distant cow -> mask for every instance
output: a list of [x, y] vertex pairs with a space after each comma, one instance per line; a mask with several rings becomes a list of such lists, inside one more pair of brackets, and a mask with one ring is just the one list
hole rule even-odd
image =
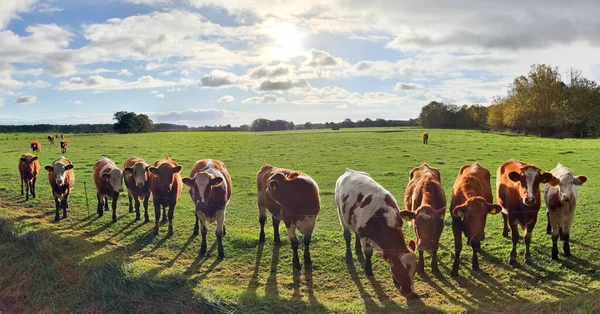
[[173, 219], [175, 207], [182, 189], [182, 181], [180, 173], [183, 167], [174, 162], [168, 155], [165, 159], [157, 160], [148, 170], [153, 174], [150, 178], [150, 183], [155, 212], [155, 221], [154, 234], [157, 235], [159, 231], [159, 223], [161, 211], [161, 206], [163, 209], [163, 221], [165, 221], [166, 211], [166, 207], [169, 206], [168, 217], [169, 224], [167, 236], [171, 236], [173, 233]]
[[128, 190], [129, 206], [129, 213], [133, 212], [133, 201], [135, 201], [136, 220], [140, 221], [140, 198], [143, 199], [145, 222], [149, 222], [148, 205], [151, 192], [150, 187], [150, 175], [148, 170], [149, 166], [144, 159], [133, 156], [125, 162], [123, 170], [123, 176], [125, 184]]
[[63, 219], [67, 218], [68, 200], [69, 195], [74, 185], [75, 180], [74, 176], [73, 165], [70, 160], [63, 156], [52, 163], [53, 164], [45, 167], [45, 168], [49, 173], [49, 181], [55, 202], [56, 211], [54, 221], [57, 222], [60, 220], [60, 210], [62, 207], [63, 213]]
[[39, 141], [35, 141], [30, 144], [30, 146], [32, 150], [32, 152], [39, 152], [41, 149], [41, 143]]
[[62, 153], [65, 154], [67, 151], [68, 142], [66, 140], [62, 140], [60, 143]]
[[524, 258], [525, 263], [531, 263], [530, 245], [533, 229], [537, 221], [537, 215], [541, 204], [539, 183], [548, 183], [555, 185], [555, 179], [551, 172], [543, 173], [541, 169], [536, 166], [512, 159], [503, 163], [497, 170], [496, 186], [497, 188], [497, 199], [502, 208], [502, 212], [504, 224], [503, 235], [508, 237], [508, 226], [509, 224], [512, 232], [512, 248], [508, 263], [512, 265], [516, 263], [516, 248], [519, 238], [518, 224], [525, 230], [524, 240], [526, 247]]
[[316, 182], [306, 174], [299, 171], [264, 165], [257, 174], [257, 181], [259, 216], [259, 220], [261, 227], [259, 242], [265, 242], [264, 225], [266, 221], [266, 209], [270, 212], [273, 220], [274, 238], [274, 243], [280, 243], [279, 230], [279, 224], [282, 219], [286, 227], [293, 251], [293, 269], [301, 269], [298, 254], [299, 241], [296, 235], [296, 228], [304, 235], [304, 263], [308, 265], [312, 263], [310, 255], [309, 246], [316, 221], [320, 208], [319, 190]]
[[112, 221], [117, 222], [116, 210], [119, 193], [123, 192], [122, 181], [123, 173], [110, 158], [103, 157], [95, 163], [93, 177], [96, 188], [98, 204], [97, 209], [99, 217], [103, 217], [103, 208], [108, 211], [108, 198], [112, 199]]
[[371, 260], [373, 248], [379, 252], [390, 267], [394, 284], [403, 293], [410, 293], [414, 291], [413, 277], [416, 270], [416, 256], [413, 252], [416, 246], [415, 242], [410, 240], [407, 247], [402, 229], [403, 222], [396, 202], [392, 194], [372, 179], [368, 173], [348, 169], [336, 182], [335, 196], [340, 222], [344, 231], [344, 237], [346, 244], [346, 263], [353, 263], [350, 245], [352, 238], [351, 232], [355, 233], [357, 238], [361, 240], [365, 254], [365, 275], [373, 276]]
[[414, 222], [413, 226], [417, 240], [417, 248], [419, 252], [419, 261], [417, 267], [417, 272], [424, 272], [424, 266], [423, 251], [431, 252], [432, 257], [431, 267], [433, 273], [439, 273], [437, 254], [439, 246], [439, 241], [444, 225], [443, 221], [446, 210], [446, 199], [445, 194], [441, 185], [441, 178], [439, 170], [425, 163], [420, 166], [411, 170], [409, 177], [409, 182], [405, 190], [404, 201], [405, 210], [401, 212], [401, 217], [406, 220]]
[[547, 210], [548, 222], [547, 231], [550, 231], [552, 238], [552, 259], [558, 260], [558, 253], [557, 242], [559, 235], [563, 243], [563, 250], [566, 257], [571, 257], [569, 241], [570, 231], [577, 199], [577, 185], [583, 184], [588, 180], [584, 175], [574, 176], [570, 169], [559, 163], [556, 167], [549, 172], [560, 182], [556, 185], [546, 184], [544, 192], [544, 198]]
[[55, 137], [53, 136], [48, 136], [47, 138], [49, 142], [49, 143], [54, 144]]
[[467, 244], [471, 246], [473, 250], [472, 261], [472, 268], [475, 272], [480, 270], [477, 253], [481, 250], [481, 242], [485, 237], [485, 231], [486, 219], [488, 214], [497, 214], [502, 210], [501, 206], [493, 203], [493, 197], [490, 182], [490, 172], [477, 162], [471, 165], [465, 165], [460, 169], [452, 189], [451, 211], [452, 217], [452, 227], [454, 235], [455, 251], [454, 261], [451, 276], [458, 276], [460, 257], [462, 246], [462, 233], [467, 239]]
[[428, 144], [428, 140], [429, 136], [427, 132], [424, 132], [422, 135], [423, 144]]
[[199, 232], [199, 220], [201, 224], [202, 242], [200, 252], [201, 257], [205, 255], [207, 245], [206, 241], [207, 229], [206, 222], [211, 223], [216, 221], [216, 234], [218, 245], [218, 258], [224, 258], [224, 252], [222, 242], [222, 236], [226, 233], [224, 224], [226, 207], [231, 198], [232, 190], [232, 184], [230, 176], [224, 164], [220, 160], [204, 159], [197, 161], [192, 169], [189, 177], [184, 177], [181, 182], [190, 187], [190, 195], [195, 205], [196, 222], [194, 228], [194, 236]]
[[29, 153], [24, 153], [21, 157], [18, 165], [21, 179], [21, 195], [24, 195], [23, 187], [25, 182], [26, 198], [28, 202], [30, 193], [31, 193], [32, 198], [35, 198], [35, 190], [37, 179], [38, 173], [39, 175], [40, 165], [37, 156]]

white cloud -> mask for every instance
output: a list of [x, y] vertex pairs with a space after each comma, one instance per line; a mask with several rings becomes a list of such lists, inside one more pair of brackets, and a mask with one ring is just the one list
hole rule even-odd
[[399, 82], [394, 86], [394, 90], [399, 91], [406, 91], [413, 90], [424, 89], [424, 86], [419, 84], [413, 83], [407, 83]]
[[4, 104], [4, 99], [0, 98], [0, 108], [3, 107], [4, 107], [5, 103]]
[[159, 75], [164, 76], [170, 76], [176, 71], [172, 70], [167, 70], [165, 71], [164, 71], [160, 73], [159, 74]]
[[39, 3], [35, 6], [35, 10], [38, 12], [45, 14], [51, 14], [57, 12], [62, 12], [63, 10], [62, 8], [55, 6], [53, 6], [51, 2], [53, 0], [46, 0], [50, 2]]
[[36, 96], [31, 96], [27, 95], [29, 96], [23, 96], [16, 99], [15, 102], [16, 104], [23, 105], [34, 103], [36, 102], [37, 98]]
[[311, 87], [310, 83], [305, 79], [292, 80], [288, 79], [289, 80], [275, 81], [267, 80], [260, 83], [256, 90], [259, 91], [273, 92], [274, 91], [287, 91], [293, 89], [310, 89]]
[[118, 75], [123, 76], [132, 76], [133, 74], [127, 69], [122, 69], [118, 74]]
[[80, 101], [74, 101], [73, 104], [77, 105], [81, 105], [83, 103]]
[[119, 79], [105, 78], [101, 76], [90, 76], [89, 78], [85, 79], [78, 77], [73, 77], [69, 80], [60, 82], [57, 87], [58, 90], [94, 90], [98, 91], [115, 90], [144, 89], [166, 87], [172, 87], [178, 85], [190, 85], [192, 82], [181, 79], [178, 81], [166, 81], [154, 78], [150, 76], [143, 76], [134, 81], [127, 82]]
[[4, 0], [0, 2], [0, 30], [4, 29], [10, 20], [14, 18], [18, 17], [18, 13], [28, 12], [37, 1], [38, 0]]
[[155, 90], [153, 90], [152, 89], [151, 94], [155, 94], [153, 95], [158, 94], [159, 94], [159, 92]]
[[218, 102], [223, 103], [229, 103], [234, 101], [234, 97], [230, 95], [226, 95], [221, 97], [220, 97], [218, 101]]
[[249, 123], [254, 118], [254, 115], [226, 110], [212, 109], [188, 109], [190, 110], [162, 112], [145, 112], [155, 123], [169, 123], [182, 124], [192, 126], [198, 126], [224, 124], [240, 125]]
[[252, 103], [256, 104], [275, 103], [284, 103], [286, 102], [284, 98], [276, 96], [277, 95], [271, 94], [267, 94], [260, 96], [250, 97], [242, 101], [242, 103]]
[[337, 106], [334, 108], [341, 109], [347, 109], [348, 107], [348, 105], [347, 104], [344, 104]]
[[153, 97], [161, 99], [165, 98], [165, 95], [163, 94], [157, 94]]
[[238, 76], [232, 73], [223, 71], [218, 69], [212, 71], [208, 74], [204, 75], [201, 80], [201, 86], [206, 87], [215, 87], [215, 88], [232, 86], [238, 84], [239, 80]]
[[130, 3], [134, 4], [149, 5], [164, 5], [169, 4], [172, 2], [169, 0], [124, 0], [122, 1]]
[[275, 66], [262, 65], [248, 70], [248, 79], [256, 79], [273, 78], [292, 75], [294, 73], [294, 69], [292, 65], [284, 64], [280, 64]]

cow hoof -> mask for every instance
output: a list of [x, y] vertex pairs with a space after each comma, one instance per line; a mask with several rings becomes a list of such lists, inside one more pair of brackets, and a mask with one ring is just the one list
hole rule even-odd
[[145, 218], [144, 223], [149, 223], [150, 221], [150, 219], [149, 218]]
[[556, 254], [552, 254], [552, 260], [559, 260], [559, 258], [557, 254], [555, 255]]
[[458, 270], [452, 270], [451, 275], [451, 277], [458, 277]]
[[300, 271], [301, 270], [301, 266], [299, 262], [295, 262], [294, 264], [293, 262], [293, 269], [297, 271]]
[[220, 254], [218, 254], [217, 258], [220, 260], [224, 259], [225, 257], [224, 253]]
[[508, 238], [509, 237], [508, 232], [509, 231], [503, 231], [502, 234], [503, 237]]
[[60, 218], [58, 217], [57, 217], [52, 221], [56, 223], [60, 222]]
[[194, 236], [198, 236], [199, 235], [199, 231], [195, 229], [194, 230], [192, 234]]
[[566, 257], [570, 257], [573, 255], [570, 253], [565, 253], [564, 256]]
[[524, 258], [524, 263], [528, 265], [532, 264], [532, 259], [530, 258]]
[[439, 269], [440, 268], [434, 267], [436, 268], [432, 267], [432, 273], [436, 275], [440, 275], [441, 273]]
[[373, 277], [373, 274], [372, 270], [365, 270], [365, 276], [369, 277]]
[[511, 265], [515, 265], [516, 263], [516, 258], [512, 257], [511, 256], [508, 260], [508, 264]]

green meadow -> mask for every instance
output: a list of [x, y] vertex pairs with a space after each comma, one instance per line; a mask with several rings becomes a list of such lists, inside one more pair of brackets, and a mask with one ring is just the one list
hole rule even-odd
[[[75, 164], [75, 186], [70, 199], [70, 217], [53, 224], [54, 204], [44, 167], [61, 156], [59, 143], [50, 145], [43, 134], [1, 134], [0, 140], [0, 311], [12, 312], [145, 313], [304, 313], [323, 313], [472, 312], [600, 312], [600, 169], [597, 164], [600, 147], [599, 139], [548, 139], [456, 130], [428, 130], [430, 137], [428, 146], [421, 143], [422, 129], [372, 129], [322, 130], [262, 133], [155, 133], [128, 135], [106, 134], [100, 135], [66, 134], [70, 149], [65, 156]], [[495, 196], [495, 171], [502, 162], [514, 157], [550, 171], [559, 162], [588, 177], [588, 182], [579, 188], [579, 197], [571, 235], [572, 258], [564, 258], [560, 244], [560, 261], [551, 260], [551, 238], [545, 234], [546, 216], [543, 204], [532, 238], [532, 265], [523, 264], [524, 243], [518, 245], [518, 265], [506, 265], [512, 242], [501, 235], [502, 215], [489, 215], [479, 264], [485, 273], [471, 272], [471, 247], [463, 247], [459, 278], [449, 277], [455, 248], [450, 218], [447, 214], [439, 253], [441, 276], [431, 275], [427, 253], [425, 275], [414, 275], [417, 297], [404, 298], [394, 287], [388, 266], [376, 252], [373, 258], [374, 278], [365, 277], [362, 267], [363, 257], [354, 255], [356, 268], [348, 268], [345, 262], [345, 246], [334, 199], [335, 181], [348, 168], [365, 171], [395, 195], [401, 208], [409, 171], [424, 162], [439, 168], [449, 205], [452, 185], [460, 167], [477, 161], [490, 170]], [[128, 213], [127, 193], [122, 193], [117, 208], [118, 223], [112, 223], [111, 215], [97, 216], [92, 171], [93, 163], [103, 155], [112, 159], [120, 166], [132, 155], [144, 158], [150, 163], [169, 155], [183, 167], [182, 175], [187, 176], [196, 160], [204, 158], [219, 159], [225, 163], [233, 179], [233, 195], [226, 214], [227, 235], [223, 238], [226, 259], [217, 260], [215, 225], [209, 225], [207, 257], [199, 256], [201, 237], [192, 235], [195, 218], [188, 188], [184, 187], [174, 214], [174, 235], [167, 238], [167, 224], [162, 224], [159, 235], [153, 237], [154, 213], [151, 201], [149, 214], [152, 222], [135, 221], [135, 213]], [[270, 216], [265, 227], [266, 243], [258, 244], [259, 229], [255, 175], [264, 163], [300, 170], [312, 176], [319, 185], [322, 206], [311, 244], [313, 266], [296, 273], [292, 270], [292, 251], [282, 223], [280, 232], [283, 244], [274, 246]], [[42, 142], [37, 198], [26, 202], [20, 191], [18, 160], [34, 139]], [[411, 227], [404, 224], [406, 239], [415, 239]]]

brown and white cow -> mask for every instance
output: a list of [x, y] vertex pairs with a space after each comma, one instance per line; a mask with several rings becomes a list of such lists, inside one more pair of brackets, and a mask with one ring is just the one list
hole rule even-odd
[[173, 235], [173, 219], [175, 207], [182, 189], [182, 181], [180, 173], [183, 168], [175, 162], [168, 156], [164, 159], [158, 160], [148, 169], [152, 175], [150, 178], [150, 184], [155, 211], [155, 221], [154, 234], [157, 235], [159, 231], [159, 223], [161, 212], [161, 206], [163, 209], [163, 221], [165, 221], [166, 211], [166, 207], [169, 207], [168, 216], [169, 225], [168, 228], [168, 236]]
[[422, 135], [423, 144], [428, 144], [428, 140], [429, 136], [427, 132], [424, 132]]
[[37, 179], [38, 173], [39, 175], [40, 165], [37, 156], [29, 153], [24, 153], [21, 157], [18, 165], [21, 179], [21, 195], [24, 195], [23, 187], [25, 182], [26, 197], [26, 201], [30, 200], [29, 199], [30, 193], [33, 199], [36, 196], [35, 191]]
[[54, 221], [57, 222], [60, 220], [60, 210], [62, 207], [63, 213], [63, 219], [67, 218], [68, 198], [73, 187], [75, 181], [73, 168], [74, 167], [70, 160], [63, 156], [52, 163], [53, 164], [45, 167], [49, 174], [48, 176], [50, 185], [51, 186], [56, 208], [55, 217]]
[[53, 136], [47, 136], [47, 138], [49, 142], [49, 143], [54, 144], [55, 137]]
[[123, 191], [122, 183], [123, 175], [122, 171], [117, 167], [114, 161], [105, 157], [103, 157], [95, 163], [93, 177], [96, 188], [98, 201], [97, 212], [100, 218], [103, 216], [103, 208], [108, 211], [108, 198], [112, 199], [112, 221], [117, 223], [117, 217], [116, 210], [119, 193]]
[[410, 293], [414, 291], [413, 277], [416, 270], [415, 242], [410, 240], [407, 247], [402, 229], [403, 222], [396, 202], [392, 194], [371, 178], [368, 173], [347, 169], [345, 173], [336, 181], [335, 196], [340, 222], [343, 229], [346, 246], [346, 262], [349, 264], [353, 263], [350, 245], [353, 232], [362, 243], [365, 254], [365, 275], [373, 276], [371, 260], [374, 247], [389, 265], [391, 270], [394, 284], [403, 293]]
[[475, 272], [480, 270], [477, 253], [481, 250], [481, 242], [485, 237], [485, 231], [486, 219], [488, 214], [497, 214], [502, 210], [501, 206], [497, 204], [493, 204], [493, 196], [490, 182], [491, 176], [489, 171], [477, 162], [473, 164], [462, 166], [453, 185], [451, 205], [452, 227], [454, 235], [455, 251], [454, 261], [451, 275], [457, 277], [460, 263], [460, 254], [462, 250], [462, 235], [464, 234], [467, 239], [467, 244], [471, 246], [473, 250], [472, 261], [472, 268]]
[[206, 241], [207, 229], [206, 222], [211, 223], [216, 221], [216, 234], [218, 245], [218, 258], [224, 258], [224, 252], [222, 242], [222, 237], [226, 234], [224, 222], [226, 211], [226, 207], [231, 198], [232, 192], [232, 184], [230, 176], [224, 164], [220, 160], [205, 159], [197, 161], [193, 167], [190, 176], [182, 179], [183, 183], [190, 187], [190, 195], [195, 205], [195, 210], [196, 220], [194, 228], [194, 235], [197, 235], [199, 231], [199, 220], [202, 226], [201, 232], [202, 236], [202, 242], [200, 251], [200, 255], [205, 256], [207, 245]]
[[149, 222], [148, 205], [151, 192], [150, 187], [150, 175], [148, 170], [149, 166], [144, 159], [133, 156], [125, 162], [123, 169], [123, 176], [125, 185], [128, 191], [129, 205], [129, 213], [133, 212], [133, 201], [135, 201], [136, 220], [140, 221], [140, 199], [144, 200], [143, 201], [145, 222]]
[[544, 192], [544, 198], [547, 210], [548, 222], [547, 231], [550, 231], [552, 238], [552, 259], [557, 260], [558, 256], [557, 240], [560, 237], [563, 242], [563, 250], [566, 257], [571, 257], [569, 240], [571, 227], [577, 200], [577, 185], [583, 184], [587, 181], [587, 177], [580, 175], [575, 177], [570, 169], [559, 163], [556, 167], [550, 171], [555, 178], [559, 183], [553, 187], [551, 184], [546, 184]]
[[508, 237], [508, 226], [509, 224], [512, 232], [512, 248], [508, 262], [512, 266], [516, 261], [516, 248], [519, 238], [518, 226], [520, 225], [525, 231], [524, 240], [526, 247], [524, 258], [525, 263], [530, 263], [531, 259], [530, 246], [533, 229], [537, 221], [537, 217], [541, 202], [539, 185], [542, 183], [548, 183], [555, 185], [555, 179], [551, 172], [544, 172], [535, 165], [512, 159], [501, 164], [497, 171], [496, 185], [497, 189], [497, 199], [502, 208], [502, 212], [504, 224], [503, 235]]
[[33, 153], [38, 152], [41, 150], [41, 143], [38, 141], [34, 141], [36, 142], [32, 142], [30, 145], [31, 148]]
[[274, 243], [280, 243], [279, 230], [279, 224], [282, 219], [286, 227], [293, 251], [293, 269], [301, 269], [298, 254], [299, 241], [296, 235], [296, 228], [304, 235], [304, 263], [308, 265], [312, 264], [309, 247], [317, 216], [320, 210], [319, 190], [316, 182], [306, 174], [299, 171], [264, 165], [257, 174], [258, 205], [259, 211], [259, 220], [261, 227], [259, 242], [265, 242], [264, 227], [266, 220], [266, 209], [270, 212], [273, 220], [274, 238]]
[[404, 203], [405, 209], [399, 213], [404, 220], [413, 222], [414, 231], [417, 238], [417, 248], [419, 252], [419, 261], [417, 267], [417, 272], [424, 272], [424, 264], [423, 251], [431, 252], [432, 258], [431, 267], [433, 273], [439, 273], [437, 254], [441, 234], [443, 230], [444, 224], [443, 220], [446, 212], [446, 199], [445, 194], [441, 185], [441, 177], [439, 169], [430, 167], [426, 162], [420, 166], [412, 169], [409, 175], [409, 182], [406, 188], [404, 196]]
[[64, 155], [67, 151], [68, 142], [66, 140], [62, 140], [60, 143], [61, 149], [61, 151]]

